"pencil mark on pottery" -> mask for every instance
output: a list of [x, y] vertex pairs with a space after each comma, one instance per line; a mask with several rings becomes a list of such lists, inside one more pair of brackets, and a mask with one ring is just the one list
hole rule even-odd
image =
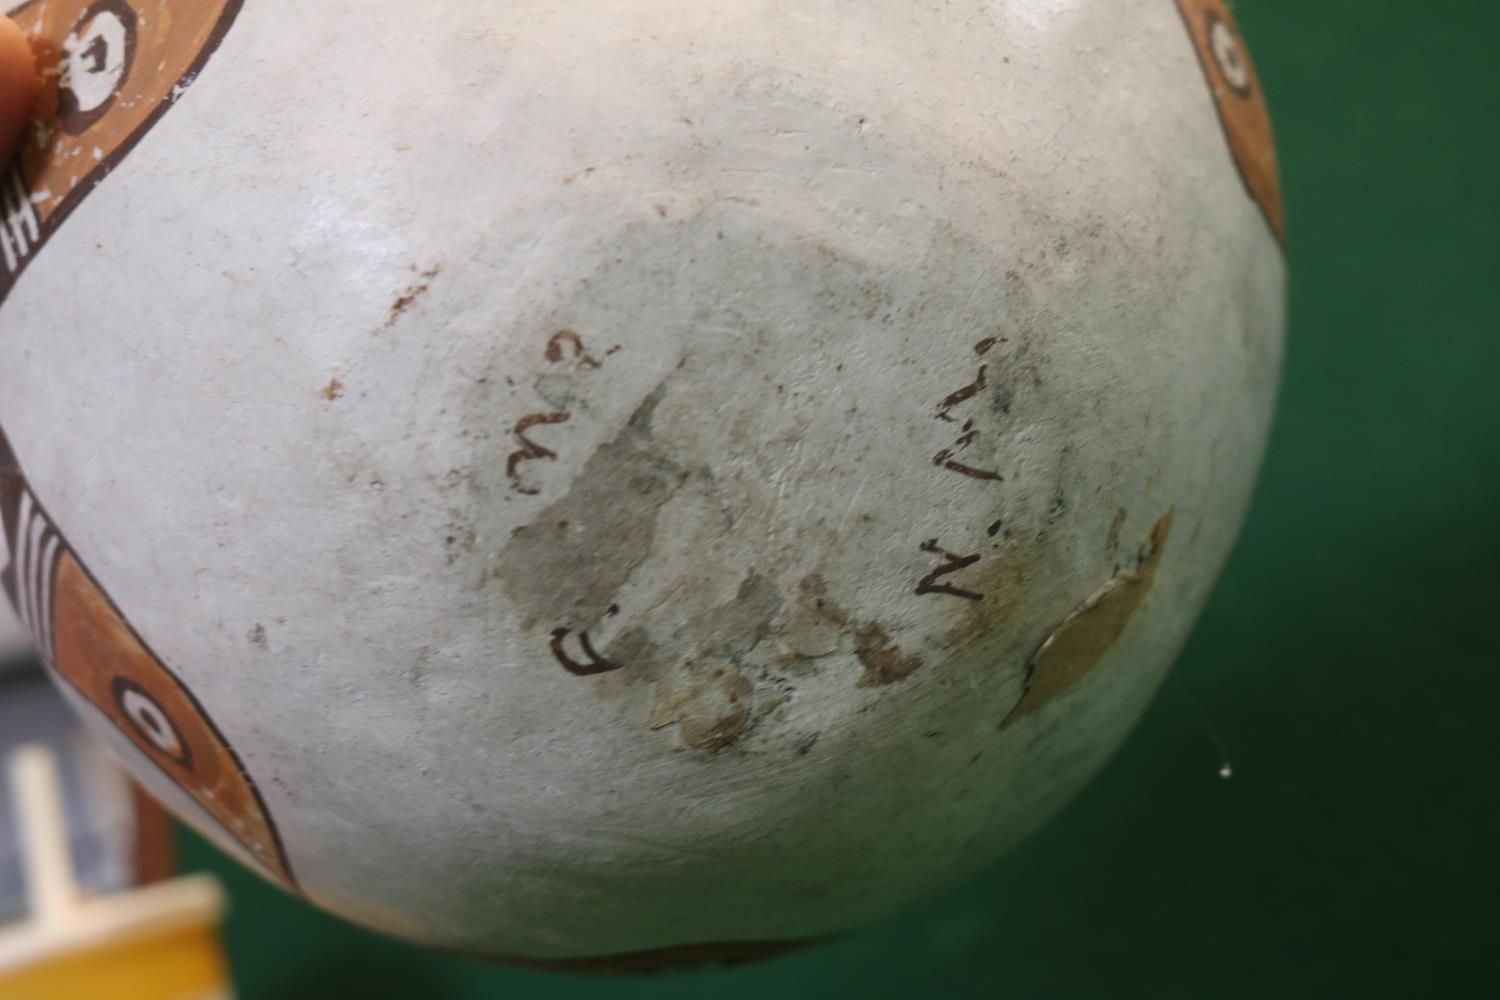
[[576, 676], [590, 676], [621, 669], [625, 664], [610, 661], [599, 654], [594, 648], [589, 635], [586, 631], [578, 633], [578, 640], [583, 653], [583, 659], [575, 660], [565, 650], [565, 641], [572, 631], [566, 628], [558, 628], [553, 631], [549, 645], [553, 655], [564, 668]]
[[538, 487], [524, 483], [520, 475], [522, 463], [541, 460], [554, 461], [558, 457], [556, 452], [532, 440], [528, 434], [533, 428], [567, 422], [571, 417], [567, 412], [556, 411], [548, 413], [533, 413], [521, 418], [511, 432], [520, 447], [508, 456], [506, 468], [512, 489], [516, 492], [527, 495], [537, 495], [540, 491]]
[[986, 381], [987, 365], [981, 365], [974, 381], [946, 397], [940, 405], [937, 411], [938, 418], [948, 422], [953, 422], [953, 417], [948, 413], [952, 408], [971, 398], [986, 387]]
[[544, 355], [547, 361], [554, 364], [564, 360], [564, 345], [571, 345], [572, 356], [582, 367], [599, 368], [602, 363], [587, 352], [579, 335], [572, 330], [564, 329], [557, 332], [549, 339]]
[[[973, 479], [984, 481], [1003, 481], [1003, 476], [996, 471], [980, 468], [956, 457], [971, 446], [980, 435], [975, 419], [970, 417], [963, 422], [959, 435], [953, 444], [939, 451], [933, 458], [933, 464]], [[935, 411], [938, 420], [949, 423], [957, 422], [951, 411], [977, 396], [988, 387], [987, 377], [989, 369], [988, 364], [980, 364], [973, 381], [946, 396]], [[976, 354], [983, 357], [1000, 339], [995, 336], [978, 341], [974, 348]], [[1004, 408], [1008, 411], [1008, 402]]]
[[[539, 444], [527, 436], [527, 432], [540, 425], [562, 423], [570, 420], [571, 390], [557, 398], [542, 388], [542, 395], [557, 406], [553, 411], [529, 414], [518, 421], [512, 433], [520, 447], [507, 458], [507, 474], [514, 492], [526, 495], [537, 495], [541, 490], [537, 487], [523, 482], [520, 472], [521, 465], [527, 462], [543, 460], [554, 461], [559, 457], [555, 451]], [[587, 351], [580, 335], [569, 329], [562, 329], [551, 335], [542, 354], [549, 364], [557, 364], [569, 358], [575, 360], [580, 368], [599, 369], [603, 363]], [[620, 349], [617, 345], [606, 352], [606, 358]]]
[[979, 553], [961, 557], [942, 548], [937, 538], [929, 540], [921, 545], [921, 551], [943, 556], [945, 561], [922, 578], [914, 591], [918, 595], [946, 595], [972, 601], [979, 601], [983, 599], [983, 594], [962, 588], [951, 583], [939, 582], [944, 578], [967, 568], [979, 562], [982, 557]]
[[688, 748], [716, 752], [729, 747], [744, 735], [752, 720], [752, 704], [753, 686], [749, 679], [738, 673], [726, 673], [715, 679], [716, 683], [698, 686], [678, 701], [677, 731], [682, 744]]
[[[1003, 481], [1003, 476], [992, 471], [980, 469], [958, 461], [953, 456], [953, 450], [946, 449], [934, 457], [934, 464], [974, 479], [986, 481]], [[974, 434], [970, 433], [960, 439], [960, 446], [964, 447], [973, 440]]]

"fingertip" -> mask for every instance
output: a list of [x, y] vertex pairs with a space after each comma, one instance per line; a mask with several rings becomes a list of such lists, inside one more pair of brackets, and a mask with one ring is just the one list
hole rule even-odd
[[0, 16], [0, 158], [8, 159], [13, 152], [29, 120], [32, 108], [40, 88], [35, 56], [28, 40], [19, 26], [9, 17]]

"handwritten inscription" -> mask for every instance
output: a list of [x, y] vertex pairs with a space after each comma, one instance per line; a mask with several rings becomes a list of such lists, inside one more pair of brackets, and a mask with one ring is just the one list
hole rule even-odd
[[[570, 415], [566, 410], [531, 413], [521, 418], [513, 427], [512, 434], [518, 446], [507, 458], [506, 469], [512, 490], [523, 495], [535, 495], [540, 492], [539, 487], [526, 482], [522, 475], [522, 467], [525, 463], [537, 461], [555, 461], [558, 457], [557, 452], [535, 441], [529, 434], [534, 428], [568, 422]], [[572, 360], [582, 369], [599, 369], [604, 363], [589, 352], [579, 334], [569, 329], [556, 331], [549, 339], [544, 350], [544, 358], [550, 365]], [[614, 346], [604, 353], [606, 358], [618, 351], [620, 346]]]
[[[1002, 481], [1004, 477], [995, 471], [980, 468], [961, 460], [957, 456], [971, 446], [980, 435], [974, 418], [968, 418], [962, 423], [959, 435], [953, 444], [939, 451], [932, 461], [935, 465], [974, 479], [994, 481]], [[973, 381], [948, 395], [937, 408], [936, 417], [941, 421], [951, 423], [957, 422], [951, 411], [977, 396], [987, 387], [988, 364], [981, 364]], [[998, 342], [998, 338], [987, 338], [975, 344], [975, 353], [982, 358]]]
[[977, 563], [982, 559], [979, 554], [960, 556], [941, 547], [937, 539], [931, 539], [921, 546], [922, 551], [944, 557], [945, 561], [922, 578], [914, 592], [918, 595], [940, 594], [952, 596], [967, 600], [978, 601], [983, 599], [983, 594], [941, 581], [945, 578]]
[[564, 668], [576, 676], [588, 676], [600, 674], [619, 669], [624, 665], [607, 660], [596, 651], [587, 632], [578, 633], [579, 644], [586, 659], [576, 660], [569, 655], [565, 647], [565, 641], [572, 633], [570, 629], [560, 628], [553, 631], [550, 646], [553, 655]]
[[523, 482], [520, 473], [522, 463], [539, 460], [556, 460], [558, 454], [551, 449], [537, 443], [527, 436], [529, 431], [538, 426], [563, 423], [570, 419], [570, 415], [562, 410], [546, 413], [534, 413], [521, 418], [513, 429], [513, 435], [520, 447], [507, 458], [507, 473], [513, 489], [520, 494], [535, 495], [540, 489]]
[[[558, 460], [558, 452], [537, 440], [533, 435], [539, 430], [568, 422], [571, 418], [566, 401], [548, 400], [559, 408], [525, 415], [516, 422], [511, 432], [517, 446], [507, 458], [506, 469], [512, 490], [523, 495], [537, 495], [541, 488], [524, 477], [524, 467], [530, 462]], [[621, 669], [626, 665], [612, 660], [599, 652], [590, 630], [559, 626], [550, 632], [549, 650], [556, 662], [572, 675], [582, 677], [594, 676]], [[621, 349], [617, 344], [596, 357], [577, 332], [570, 329], [560, 329], [548, 338], [541, 354], [549, 365], [570, 365], [577, 372], [589, 372], [600, 369], [608, 358]], [[603, 616], [610, 619], [619, 613], [619, 605], [611, 604]], [[562, 521], [559, 528], [565, 530], [568, 522]]]
[[598, 369], [602, 363], [587, 352], [579, 335], [574, 331], [565, 329], [557, 332], [550, 338], [545, 351], [545, 359], [551, 363], [559, 363], [565, 359], [564, 345], [571, 346], [573, 359], [577, 360], [581, 366]]
[[[940, 422], [959, 425], [958, 435], [951, 445], [939, 451], [932, 460], [934, 465], [974, 480], [1000, 482], [1004, 477], [997, 471], [981, 467], [959, 457], [981, 437], [979, 422], [985, 411], [975, 409], [974, 404], [990, 386], [991, 364], [981, 361], [972, 380], [948, 394], [937, 406], [935, 416]], [[949, 579], [980, 562], [982, 557], [979, 553], [962, 555], [949, 551], [934, 537], [921, 545], [922, 552], [942, 557], [943, 561], [921, 578], [915, 589], [915, 594], [947, 596], [969, 601], [981, 601], [985, 595]], [[983, 359], [1003, 338], [989, 337], [976, 342], [973, 349], [976, 356]], [[989, 537], [994, 537], [1000, 530], [1002, 522], [994, 521], [988, 530]], [[968, 411], [958, 415], [954, 411]]]
[[[578, 632], [578, 644], [582, 651], [583, 659], [576, 659], [567, 652], [566, 641], [575, 632], [567, 628], [557, 628], [551, 634], [550, 650], [558, 663], [575, 676], [591, 676], [621, 669], [625, 664], [610, 661], [596, 650], [587, 630]], [[613, 617], [619, 613], [619, 605], [611, 604], [606, 613], [606, 617]]]

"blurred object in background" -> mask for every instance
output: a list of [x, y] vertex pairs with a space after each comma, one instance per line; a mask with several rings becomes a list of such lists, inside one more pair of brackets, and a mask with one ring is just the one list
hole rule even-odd
[[172, 827], [162, 811], [138, 791], [95, 739], [85, 732], [45, 675], [8, 607], [0, 618], [0, 761], [14, 761], [11, 794], [0, 795], [0, 998], [7, 1000], [69, 1000], [107, 996], [115, 1000], [163, 1000], [187, 996], [202, 1000], [230, 997], [218, 929], [224, 906], [222, 890], [211, 876], [167, 880], [176, 869]]
[[[32, 643], [7, 601], [0, 600], [0, 677], [24, 668], [36, 667]], [[5, 729], [0, 729], [0, 734], [4, 733]]]
[[[71, 759], [54, 750], [49, 739], [6, 751], [11, 789], [6, 845], [24, 895], [13, 901], [14, 914], [0, 926], [0, 997], [30, 1000], [73, 1000], [106, 996], [117, 1000], [226, 1000], [232, 995], [219, 930], [225, 907], [224, 892], [215, 878], [203, 875], [159, 881], [144, 888], [130, 888], [137, 880], [136, 860], [151, 853], [142, 849], [158, 830], [142, 828], [136, 815], [144, 810], [119, 772], [101, 756], [102, 751], [75, 732], [65, 740]], [[36, 699], [11, 697], [5, 707], [41, 705]], [[80, 856], [95, 884], [78, 878]], [[99, 890], [100, 882], [113, 882], [125, 891]]]
[[[87, 734], [44, 674], [38, 662], [25, 656], [22, 640], [0, 632], [3, 639], [0, 673], [0, 761], [23, 745], [42, 745], [53, 751], [59, 762], [70, 854], [82, 889], [93, 894], [114, 893], [163, 878], [175, 871], [172, 828], [160, 809], [137, 790], [94, 738]], [[0, 922], [13, 920], [26, 911], [16, 819], [12, 801], [0, 796]]]

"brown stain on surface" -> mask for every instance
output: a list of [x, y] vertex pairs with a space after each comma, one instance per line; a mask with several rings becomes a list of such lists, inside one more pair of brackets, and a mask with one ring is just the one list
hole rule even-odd
[[344, 395], [345, 385], [339, 378], [333, 377], [320, 391], [321, 395], [329, 402], [335, 401]]
[[420, 280], [410, 285], [394, 299], [388, 311], [387, 319], [383, 329], [390, 329], [410, 307], [430, 290], [432, 280], [441, 273], [441, 266], [435, 266], [419, 272]]
[[576, 676], [593, 676], [621, 669], [626, 665], [600, 655], [595, 648], [587, 630], [578, 634], [576, 640], [581, 650], [581, 658], [576, 658], [567, 650], [567, 641], [572, 634], [571, 629], [559, 628], [553, 631], [549, 647], [554, 658], [565, 669]]
[[740, 584], [734, 599], [687, 620], [677, 635], [695, 642], [679, 667], [661, 684], [650, 727], [655, 731], [676, 724], [679, 741], [687, 748], [716, 752], [731, 746], [748, 733], [758, 719], [780, 704], [771, 692], [758, 692], [756, 684], [741, 670], [739, 660], [763, 640], [783, 601], [775, 585], [752, 571]]
[[679, 740], [686, 748], [716, 752], [729, 747], [745, 734], [753, 720], [754, 685], [748, 678], [726, 666], [720, 666], [711, 672], [694, 671], [678, 682], [679, 686], [663, 690], [652, 719], [651, 729], [658, 730], [676, 725]]
[[729, 673], [715, 683], [693, 692], [682, 706], [682, 715], [677, 721], [679, 738], [688, 748], [717, 752], [733, 744], [746, 730], [752, 718], [751, 702], [754, 692], [753, 684], [741, 674]]
[[905, 679], [922, 666], [922, 659], [915, 655], [905, 656], [879, 623], [870, 622], [860, 626], [854, 634], [856, 655], [865, 669], [864, 675], [858, 683], [860, 687], [884, 686]]
[[1140, 552], [1136, 569], [1116, 576], [1097, 590], [1044, 640], [1028, 664], [1023, 695], [1001, 724], [1001, 729], [1032, 713], [1075, 686], [1092, 672], [1120, 638], [1129, 622], [1150, 591], [1172, 526], [1173, 513], [1169, 510], [1153, 527], [1148, 541]]

